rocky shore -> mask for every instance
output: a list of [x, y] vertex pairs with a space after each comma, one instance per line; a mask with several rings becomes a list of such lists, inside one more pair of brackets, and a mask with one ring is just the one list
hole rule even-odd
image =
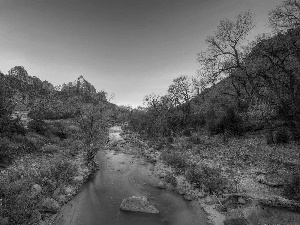
[[[230, 189], [226, 190], [221, 193], [209, 193], [205, 187], [195, 189], [195, 185], [187, 181], [186, 174], [181, 173], [161, 159], [162, 152], [148, 146], [146, 142], [139, 139], [137, 135], [125, 130], [122, 135], [125, 142], [119, 146], [117, 144], [116, 149], [124, 148], [125, 149], [132, 149], [134, 145], [136, 151], [154, 165], [153, 172], [161, 180], [156, 184], [157, 188], [175, 191], [182, 195], [188, 201], [193, 201], [198, 202], [207, 214], [210, 223], [215, 225], [252, 224], [299, 224], [300, 219], [299, 208], [300, 204], [294, 200], [289, 200], [270, 190], [270, 186], [264, 184], [258, 179], [251, 179], [248, 177], [238, 177], [241, 192], [235, 192]], [[130, 147], [125, 146], [130, 144]]]

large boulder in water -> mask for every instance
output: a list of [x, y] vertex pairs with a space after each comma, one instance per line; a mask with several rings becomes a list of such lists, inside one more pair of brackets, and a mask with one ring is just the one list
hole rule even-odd
[[148, 213], [159, 213], [159, 211], [149, 202], [145, 196], [139, 197], [134, 196], [127, 198], [122, 201], [120, 208], [125, 211], [141, 212]]

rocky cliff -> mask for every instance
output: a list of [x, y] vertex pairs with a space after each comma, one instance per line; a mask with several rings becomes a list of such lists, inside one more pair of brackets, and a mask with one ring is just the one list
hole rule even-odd
[[81, 75], [74, 81], [67, 84], [60, 85], [54, 88], [58, 91], [74, 91], [82, 93], [86, 93], [95, 94], [96, 92], [96, 90], [94, 86], [86, 80], [84, 79], [82, 75]]
[[25, 84], [32, 85], [37, 89], [43, 89], [51, 91], [54, 90], [54, 86], [50, 83], [47, 81], [42, 81], [38, 78], [34, 76], [29, 76], [27, 72], [23, 66], [16, 66], [14, 67], [8, 71], [8, 76], [11, 76], [25, 83]]
[[75, 81], [65, 84], [59, 85], [55, 87], [49, 82], [47, 81], [42, 81], [38, 78], [34, 76], [30, 76], [23, 66], [16, 66], [14, 67], [8, 71], [8, 76], [15, 78], [20, 81], [24, 84], [32, 85], [35, 89], [42, 90], [40, 89], [51, 91], [61, 91], [66, 92], [71, 91], [75, 91], [78, 93], [87, 93], [92, 94], [96, 93], [96, 90], [94, 86], [86, 80], [84, 79], [82, 75], [78, 77]]

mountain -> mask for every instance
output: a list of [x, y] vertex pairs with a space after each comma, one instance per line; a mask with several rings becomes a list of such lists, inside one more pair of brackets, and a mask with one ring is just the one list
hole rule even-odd
[[51, 91], [54, 90], [54, 86], [52, 84], [47, 81], [42, 81], [38, 78], [34, 76], [29, 76], [27, 72], [24, 68], [23, 66], [16, 66], [14, 67], [8, 71], [8, 76], [14, 77], [15, 78], [25, 83], [25, 84], [32, 85], [37, 89], [43, 89]]
[[106, 101], [106, 92], [103, 91], [97, 92], [94, 86], [85, 79], [84, 79], [82, 75], [77, 78], [72, 82], [54, 87], [51, 83], [47, 81], [43, 81], [38, 78], [34, 76], [30, 76], [26, 70], [23, 66], [16, 66], [8, 71], [7, 75], [1, 74], [1, 82], [10, 89], [13, 93], [13, 101], [15, 102], [16, 106], [15, 110], [20, 111], [28, 110], [41, 101], [51, 102], [49, 101], [61, 102], [58, 104], [62, 104], [62, 102], [68, 102], [71, 98], [75, 98], [82, 99], [79, 101], [88, 102], [94, 101], [97, 99], [102, 101]]
[[96, 90], [94, 86], [86, 80], [84, 79], [82, 75], [75, 80], [75, 81], [67, 83], [67, 84], [60, 85], [55, 87], [55, 90], [64, 92], [68, 92], [69, 91], [83, 93], [96, 94]]
[[75, 79], [75, 81], [65, 84], [59, 85], [55, 87], [49, 82], [47, 81], [42, 81], [38, 78], [34, 76], [30, 76], [23, 66], [16, 66], [14, 67], [8, 71], [8, 75], [5, 77], [8, 79], [14, 80], [18, 80], [20, 84], [21, 85], [16, 85], [16, 87], [21, 86], [27, 85], [32, 88], [36, 90], [44, 90], [52, 92], [58, 91], [65, 92], [73, 92], [89, 94], [96, 94], [96, 90], [94, 86], [86, 80], [84, 79], [82, 75]]

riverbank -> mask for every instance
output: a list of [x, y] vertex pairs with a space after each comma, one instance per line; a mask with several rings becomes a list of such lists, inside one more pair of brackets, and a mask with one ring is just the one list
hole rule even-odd
[[72, 121], [62, 120], [60, 121], [48, 121], [49, 128], [54, 124], [60, 128], [64, 127], [65, 134], [65, 138], [60, 138], [53, 135], [49, 131], [46, 136], [33, 132], [27, 132], [25, 136], [20, 136], [9, 139], [5, 139], [7, 148], [14, 149], [26, 148], [26, 152], [17, 156], [11, 163], [0, 169], [0, 188], [1, 192], [0, 199], [0, 225], [12, 224], [36, 224], [40, 225], [48, 223], [56, 212], [76, 195], [94, 169], [91, 165], [87, 163], [87, 152], [91, 150], [80, 139], [79, 129]]
[[[154, 176], [154, 166], [150, 163], [138, 152], [140, 148], [125, 141], [119, 134], [120, 128], [116, 127], [110, 130], [110, 141], [104, 150], [99, 151], [95, 158], [99, 165], [99, 169], [92, 180], [86, 184], [77, 196], [60, 210], [55, 219], [53, 224], [60, 225], [74, 225], [87, 224], [92, 225], [97, 224], [114, 225], [118, 224], [127, 225], [138, 225], [142, 224], [147, 225], [162, 225], [166, 224], [179, 225], [185, 224], [188, 225], [207, 225], [206, 220], [206, 215], [197, 202], [187, 201], [178, 194], [172, 191], [166, 190], [162, 190], [156, 187], [159, 181], [158, 177]], [[146, 197], [150, 203], [159, 210], [159, 214], [154, 214], [127, 212], [121, 211], [120, 206], [123, 200], [131, 196]]]
[[[287, 170], [279, 163], [264, 163], [271, 157], [268, 153], [272, 153], [271, 161], [273, 158], [282, 159], [275, 154], [279, 152], [290, 152], [289, 157], [296, 158], [292, 153], [294, 149], [287, 146], [280, 146], [278, 151], [274, 151], [274, 147], [262, 150], [265, 146], [257, 137], [249, 138], [246, 140], [232, 140], [231, 142], [225, 143], [215, 137], [182, 137], [162, 147], [160, 143], [151, 144], [146, 141], [142, 141], [138, 134], [125, 130], [122, 135], [127, 143], [131, 143], [140, 149], [140, 154], [145, 156], [151, 162], [155, 165], [154, 171], [161, 180], [157, 186], [163, 188], [174, 190], [183, 195], [185, 199], [198, 201], [207, 213], [211, 224], [233, 224], [237, 223], [242, 224], [299, 224], [300, 219], [299, 210], [299, 203], [295, 201], [286, 199], [282, 195], [282, 176], [271, 176], [270, 167], [277, 168], [273, 173], [283, 172]], [[237, 155], [245, 152], [245, 147], [248, 151], [246, 155]], [[253, 155], [256, 155], [256, 160], [253, 159]]]

